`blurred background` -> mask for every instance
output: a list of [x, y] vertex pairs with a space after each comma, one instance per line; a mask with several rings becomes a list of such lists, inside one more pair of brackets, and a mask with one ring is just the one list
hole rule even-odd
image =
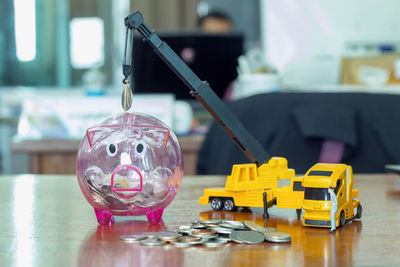
[[[357, 172], [382, 172], [385, 164], [400, 163], [398, 133], [400, 78], [400, 23], [397, 18], [400, 2], [393, 0], [374, 1], [370, 0], [336, 1], [332, 2], [312, 0], [162, 0], [86, 0], [2, 0], [0, 4], [0, 147], [0, 172], [4, 174], [25, 173], [75, 173], [75, 153], [86, 129], [107, 116], [122, 111], [120, 102], [123, 88], [121, 68], [125, 41], [124, 18], [135, 10], [141, 11], [147, 24], [156, 31], [203, 80], [207, 80], [218, 95], [226, 101], [233, 111], [271, 154], [288, 158], [290, 166], [301, 172], [318, 161], [351, 163]], [[190, 96], [189, 91], [161, 61], [139, 36], [133, 38], [133, 74], [131, 79], [134, 103], [132, 110], [148, 113], [164, 121], [179, 135], [185, 158], [185, 174], [229, 173], [233, 163], [249, 162], [223, 132], [219, 132], [208, 113]]]

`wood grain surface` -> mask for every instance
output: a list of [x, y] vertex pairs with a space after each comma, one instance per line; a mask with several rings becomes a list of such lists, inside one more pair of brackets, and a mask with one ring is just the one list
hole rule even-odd
[[[80, 191], [76, 178], [72, 176], [29, 175], [13, 176], [0, 176], [0, 258], [1, 266], [191, 266], [373, 266], [399, 266], [400, 260], [400, 178], [394, 175], [378, 174], [376, 175], [356, 175], [355, 182], [363, 208], [363, 216], [361, 221], [354, 221], [337, 230], [335, 234], [329, 234], [327, 229], [303, 227], [294, 210], [270, 209], [270, 218], [265, 221], [262, 217], [262, 209], [247, 209], [234, 212], [212, 211], [209, 206], [200, 206], [197, 200], [204, 188], [212, 186], [223, 186], [226, 178], [219, 176], [188, 176], [184, 177], [181, 189], [176, 198], [165, 211], [162, 225], [149, 225], [144, 217], [117, 217], [114, 226], [98, 226], [93, 210], [86, 201]], [[229, 244], [218, 248], [193, 247], [185, 248], [177, 248], [170, 245], [159, 247], [145, 247], [135, 243], [126, 243], [118, 239], [120, 235], [162, 230], [168, 227], [188, 224], [198, 218], [205, 219], [215, 219], [252, 220], [262, 225], [276, 228], [292, 235], [292, 243], [264, 243], [260, 245]]]

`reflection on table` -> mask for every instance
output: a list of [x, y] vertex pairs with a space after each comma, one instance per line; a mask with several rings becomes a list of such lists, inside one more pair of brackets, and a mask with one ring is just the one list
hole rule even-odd
[[[164, 213], [163, 222], [158, 225], [149, 225], [144, 217], [116, 217], [116, 223], [110, 226], [101, 226], [97, 224], [93, 210], [83, 197], [74, 176], [50, 176], [40, 175], [0, 176], [0, 202], [2, 206], [0, 213], [2, 220], [0, 230], [4, 233], [0, 239], [0, 259], [3, 265], [26, 266], [30, 264], [41, 266], [45, 265], [114, 266], [304, 266], [396, 265], [399, 261], [398, 254], [399, 248], [400, 220], [400, 178], [393, 175], [355, 175], [355, 186], [359, 190], [364, 209], [362, 221], [355, 221], [337, 229], [336, 234], [329, 234], [326, 228], [303, 227], [295, 210], [270, 209], [270, 219], [262, 219], [262, 209], [240, 209], [236, 212], [214, 211], [208, 206], [198, 205], [198, 199], [205, 187], [223, 186], [226, 177], [216, 176], [188, 176], [183, 179], [182, 187], [176, 198]], [[179, 225], [186, 225], [197, 219], [211, 219], [250, 220], [267, 227], [275, 227], [278, 231], [287, 232], [293, 237], [290, 243], [265, 243], [257, 245], [250, 245], [230, 243], [222, 247], [212, 248], [197, 246], [186, 248], [179, 248], [169, 245], [158, 247], [144, 247], [137, 243], [127, 243], [120, 240], [120, 235], [156, 231]]]

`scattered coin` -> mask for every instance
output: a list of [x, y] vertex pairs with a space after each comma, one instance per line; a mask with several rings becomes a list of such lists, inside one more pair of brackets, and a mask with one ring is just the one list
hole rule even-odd
[[148, 238], [144, 235], [141, 234], [137, 235], [124, 235], [120, 236], [120, 239], [126, 241], [138, 241]]
[[231, 240], [237, 243], [244, 243], [242, 240], [238, 239], [237, 235], [241, 232], [239, 231], [233, 231], [229, 236]]
[[192, 228], [195, 229], [205, 229], [208, 227], [206, 225], [198, 223], [199, 224], [196, 224], [192, 225]]
[[219, 224], [204, 224], [208, 227], [206, 228], [214, 228], [212, 227], [216, 228], [214, 227], [220, 227]]
[[232, 239], [228, 237], [222, 237], [220, 236], [216, 238], [217, 240], [226, 241], [227, 242], [232, 241]]
[[206, 225], [212, 224], [217, 225], [222, 221], [220, 220], [207, 220], [203, 221], [199, 221], [198, 223]]
[[193, 245], [187, 242], [173, 241], [175, 242], [171, 242], [171, 244], [177, 247], [189, 247]]
[[247, 228], [243, 225], [235, 224], [226, 223], [222, 223], [220, 224], [219, 225], [219, 226], [228, 228], [236, 230], [243, 230]]
[[204, 240], [206, 240], [215, 239], [219, 237], [219, 235], [218, 234], [214, 234], [212, 235], [204, 235], [200, 237]]
[[266, 241], [273, 242], [289, 242], [291, 241], [291, 237], [289, 234], [281, 232], [264, 232], [264, 237]]
[[264, 234], [260, 233], [261, 232], [249, 231], [242, 231], [237, 234], [237, 238], [247, 244], [258, 244], [264, 242], [265, 239]]
[[216, 231], [217, 233], [222, 234], [226, 234], [228, 235], [234, 231], [234, 230], [230, 228], [220, 227], [212, 227], [211, 229]]
[[270, 227], [264, 227], [264, 231], [268, 231], [266, 232], [270, 231], [275, 232], [278, 230], [276, 228]]
[[159, 239], [165, 241], [176, 240], [178, 239], [178, 235], [177, 233], [169, 232], [160, 232], [157, 236]]
[[191, 226], [187, 226], [185, 225], [183, 226], [179, 226], [179, 228], [178, 233], [183, 234], [190, 234], [191, 230], [192, 230]]
[[191, 235], [193, 236], [197, 236], [199, 237], [213, 235], [217, 232], [216, 231], [211, 229], [195, 229], [191, 231]]
[[142, 245], [151, 246], [158, 246], [163, 245], [167, 242], [154, 238], [148, 238], [150, 239], [145, 239], [140, 241], [141, 246]]
[[264, 227], [262, 227], [256, 223], [252, 221], [244, 221], [244, 225], [250, 229], [254, 231], [260, 232], [264, 232], [265, 231]]
[[141, 245], [152, 246], [159, 246], [168, 242], [177, 247], [189, 247], [195, 245], [203, 245], [207, 247], [217, 247], [222, 246], [228, 242], [232, 241], [237, 243], [254, 244], [258, 244], [265, 241], [272, 242], [291, 242], [291, 237], [289, 234], [281, 232], [277, 232], [275, 228], [269, 227], [263, 227], [252, 221], [247, 221], [243, 222], [228, 220], [206, 220], [202, 221], [194, 221], [192, 225], [175, 226], [159, 232], [147, 232], [136, 235], [124, 235], [119, 238], [129, 242], [138, 240]]
[[188, 236], [183, 236], [178, 238], [180, 242], [191, 242], [200, 241], [201, 239], [200, 237]]
[[158, 236], [159, 232], [147, 232], [140, 234], [143, 235], [147, 237], [148, 238], [154, 238]]
[[129, 86], [129, 80], [127, 79], [126, 78], [125, 83], [126, 81], [123, 93], [121, 99], [121, 103], [122, 107], [125, 112], [129, 110], [131, 108], [132, 104], [132, 93]]

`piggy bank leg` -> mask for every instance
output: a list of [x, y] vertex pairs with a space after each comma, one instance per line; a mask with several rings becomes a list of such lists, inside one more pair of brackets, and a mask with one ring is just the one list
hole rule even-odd
[[149, 223], [152, 224], [159, 224], [161, 221], [162, 216], [164, 209], [165, 208], [160, 208], [153, 210], [149, 209], [146, 213], [147, 218]]
[[94, 208], [98, 223], [101, 225], [110, 225], [114, 223], [114, 218], [111, 212], [107, 210], [100, 209]]

